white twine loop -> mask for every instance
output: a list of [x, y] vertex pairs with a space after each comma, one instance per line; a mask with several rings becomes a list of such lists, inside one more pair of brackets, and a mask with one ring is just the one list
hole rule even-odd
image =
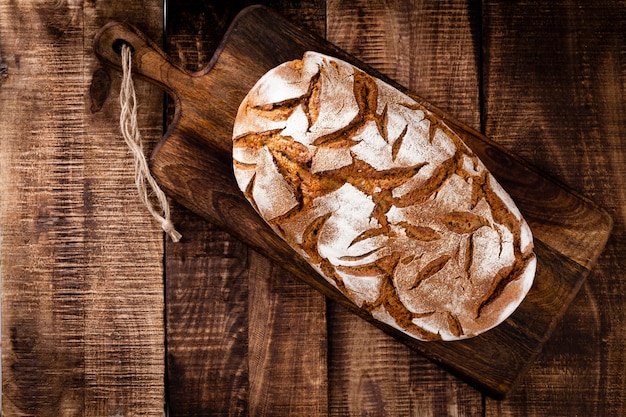
[[[141, 200], [155, 219], [159, 222], [165, 233], [169, 235], [173, 242], [178, 242], [182, 236], [176, 230], [170, 218], [170, 208], [166, 196], [153, 177], [143, 151], [142, 139], [137, 122], [137, 109], [136, 96], [131, 74], [132, 61], [131, 48], [127, 45], [122, 45], [121, 52], [123, 74], [119, 97], [121, 106], [120, 123], [121, 132], [134, 157], [135, 173], [135, 183]], [[148, 185], [161, 206], [159, 211], [149, 196]]]

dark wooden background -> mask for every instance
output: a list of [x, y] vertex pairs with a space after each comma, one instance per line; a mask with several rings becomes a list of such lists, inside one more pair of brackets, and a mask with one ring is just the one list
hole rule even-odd
[[[207, 64], [234, 15], [250, 2], [144, 0], [104, 2], [58, 0], [0, 3], [0, 216], [2, 299], [2, 408], [5, 416], [62, 416], [165, 415], [166, 403], [172, 416], [244, 415], [291, 416], [626, 416], [626, 285], [624, 281], [626, 262], [626, 6], [621, 1], [387, 1], [383, 2], [318, 0], [260, 2], [333, 42], [607, 209], [616, 223], [604, 254], [518, 389], [501, 402], [485, 396], [298, 281], [212, 225], [174, 204], [174, 221], [185, 237], [181, 244], [167, 242], [135, 197], [131, 158], [117, 130], [119, 73], [104, 69], [92, 53], [92, 39], [98, 29], [110, 20], [125, 20], [139, 27], [184, 67], [194, 72]], [[168, 118], [162, 92], [137, 80], [142, 132], [151, 145], [159, 141]]]

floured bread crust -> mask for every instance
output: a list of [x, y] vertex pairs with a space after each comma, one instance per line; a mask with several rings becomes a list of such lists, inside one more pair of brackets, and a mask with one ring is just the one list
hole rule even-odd
[[346, 296], [377, 319], [421, 340], [456, 340], [475, 336], [499, 324], [516, 309], [532, 285], [536, 266], [532, 234], [513, 201], [460, 138], [438, 118], [400, 91], [343, 61], [313, 52], [306, 52], [303, 59], [284, 63], [265, 74], [242, 101], [234, 124], [233, 149], [235, 179], [249, 201], [274, 230]]

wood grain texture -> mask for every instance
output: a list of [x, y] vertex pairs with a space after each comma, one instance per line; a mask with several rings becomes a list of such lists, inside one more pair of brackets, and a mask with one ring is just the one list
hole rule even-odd
[[[541, 416], [602, 415], [623, 415], [626, 411], [626, 392], [624, 385], [626, 358], [624, 349], [626, 306], [624, 302], [625, 199], [626, 148], [624, 140], [626, 129], [626, 48], [624, 41], [626, 9], [621, 1], [594, 2], [558, 1], [544, 4], [533, 13], [529, 13], [527, 2], [509, 3], [486, 1], [484, 9], [484, 44], [488, 54], [485, 61], [485, 128], [489, 135], [583, 194], [591, 197], [607, 209], [615, 221], [613, 233], [595, 268], [517, 392], [503, 402], [487, 401], [487, 416], [536, 415]], [[576, 235], [573, 231], [571, 236], [562, 236], [581, 254]]]
[[[266, 258], [242, 245], [238, 240], [211, 225], [205, 220], [177, 206], [176, 222], [185, 229], [183, 246], [168, 242], [166, 260], [167, 270], [168, 386], [170, 411], [172, 416], [195, 415], [325, 415], [327, 406], [325, 298], [271, 263]], [[232, 20], [247, 2], [192, 2], [178, 2], [168, 10], [168, 53], [189, 71], [200, 71], [206, 66]], [[312, 30], [324, 32], [323, 4], [313, 1], [270, 2]], [[208, 251], [206, 242], [212, 242]], [[224, 264], [223, 258], [232, 259]]]
[[359, 415], [372, 416], [401, 415], [409, 415], [414, 406], [414, 393], [411, 389], [411, 368], [413, 352], [370, 324], [348, 312], [335, 302], [329, 305], [328, 315], [329, 323], [329, 352], [330, 416]]
[[209, 415], [242, 415], [246, 413], [249, 393], [248, 348], [248, 249], [208, 223], [199, 221], [192, 215], [177, 208], [177, 226], [186, 238], [177, 245], [168, 245], [166, 262], [167, 284], [166, 292], [168, 403], [171, 415], [176, 416]]
[[[102, 69], [92, 86], [92, 75], [100, 66], [91, 49], [94, 32], [113, 15], [133, 16], [155, 40], [160, 35], [160, 2], [129, 2], [101, 10], [92, 3], [60, 2], [3, 2], [0, 6], [0, 44], [7, 75], [0, 87], [0, 152], [1, 163], [0, 213], [2, 294], [3, 382], [3, 416], [35, 416], [164, 415], [162, 235], [135, 197], [132, 160], [117, 130], [119, 113], [116, 94], [106, 100], [107, 83], [120, 84]], [[161, 92], [145, 83], [137, 86], [142, 109], [140, 123], [148, 141], [160, 138]]]
[[261, 255], [251, 256], [249, 311], [250, 316], [249, 335], [250, 390], [249, 413], [255, 416], [325, 416], [328, 412], [327, 351], [326, 309], [323, 297]]

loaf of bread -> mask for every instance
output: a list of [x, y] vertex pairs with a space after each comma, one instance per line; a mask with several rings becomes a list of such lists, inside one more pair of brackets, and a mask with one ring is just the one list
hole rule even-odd
[[275, 231], [346, 297], [377, 319], [420, 340], [456, 340], [475, 336], [501, 323], [518, 307], [533, 283], [536, 265], [531, 231], [513, 201], [474, 154], [444, 122], [399, 90], [343, 61], [314, 52], [306, 52], [302, 59], [284, 63], [265, 74], [245, 97], [236, 116], [233, 135], [234, 172], [239, 187], [256, 210]]

